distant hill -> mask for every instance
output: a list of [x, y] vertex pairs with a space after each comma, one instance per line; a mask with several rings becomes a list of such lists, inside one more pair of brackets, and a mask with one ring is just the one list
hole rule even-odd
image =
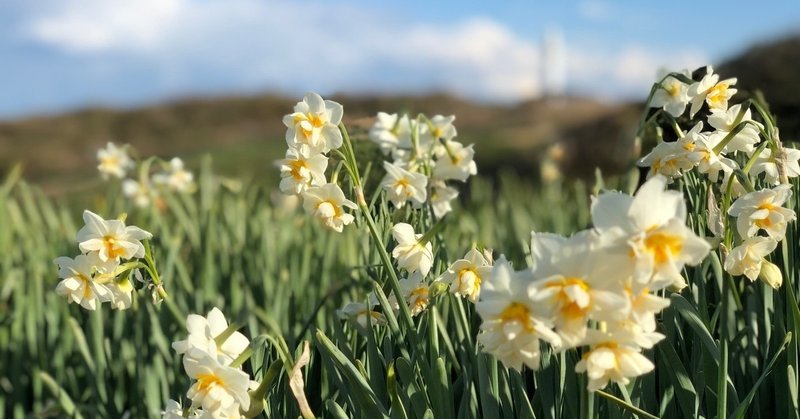
[[[132, 144], [141, 156], [159, 155], [165, 157], [182, 156], [192, 165], [202, 154], [212, 153], [216, 170], [224, 174], [269, 179], [278, 175], [272, 161], [283, 157], [285, 149], [283, 115], [290, 112], [297, 99], [265, 95], [261, 96], [202, 99], [189, 99], [132, 110], [90, 109], [59, 115], [38, 117], [0, 123], [0, 168], [4, 173], [15, 161], [24, 163], [25, 177], [40, 184], [51, 192], [68, 191], [74, 188], [90, 187], [96, 183], [95, 151], [107, 141]], [[475, 143], [482, 173], [490, 173], [502, 166], [516, 167], [522, 173], [533, 172], [541, 149], [553, 142], [564, 139], [565, 133], [617, 112], [619, 107], [581, 98], [533, 101], [511, 106], [482, 105], [445, 95], [434, 95], [414, 97], [367, 97], [338, 95], [331, 98], [345, 105], [346, 122], [357, 139], [364, 139], [377, 111], [456, 115], [460, 142]], [[609, 136], [603, 135], [590, 139], [594, 144]]]
[[725, 76], [738, 76], [738, 87], [751, 91], [757, 89], [761, 90], [771, 107], [771, 111], [777, 115], [782, 139], [793, 141], [800, 141], [800, 33], [775, 41], [767, 42], [754, 46], [741, 55], [726, 62], [718, 67], [718, 71]]

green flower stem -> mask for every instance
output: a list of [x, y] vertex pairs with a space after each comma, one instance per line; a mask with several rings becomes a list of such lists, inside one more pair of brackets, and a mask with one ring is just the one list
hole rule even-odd
[[252, 346], [248, 346], [240, 355], [231, 362], [230, 367], [237, 368], [241, 366], [245, 362], [253, 355], [253, 350]]
[[[338, 125], [343, 136], [343, 145], [345, 149], [345, 154], [349, 159], [349, 164], [351, 168], [351, 179], [356, 192], [357, 203], [363, 215], [370, 233], [377, 246], [378, 253], [385, 268], [389, 274], [389, 281], [391, 289], [400, 301], [402, 294], [399, 285], [399, 280], [390, 257], [387, 252], [386, 248], [364, 196], [362, 181], [359, 174], [352, 143], [346, 128], [342, 122]], [[413, 345], [416, 347], [418, 341], [414, 324], [408, 306], [402, 303], [398, 304], [402, 320]], [[384, 307], [385, 310], [391, 310], [391, 307]]]
[[596, 392], [599, 396], [604, 398], [616, 404], [620, 407], [642, 418], [653, 419], [658, 419], [658, 417], [643, 410], [613, 395], [601, 390], [597, 390]]
[[725, 419], [727, 416], [727, 381], [728, 359], [728, 333], [727, 329], [728, 315], [728, 295], [730, 291], [730, 281], [733, 279], [727, 274], [723, 274], [722, 282], [720, 332], [720, 361], [717, 379], [717, 419]]

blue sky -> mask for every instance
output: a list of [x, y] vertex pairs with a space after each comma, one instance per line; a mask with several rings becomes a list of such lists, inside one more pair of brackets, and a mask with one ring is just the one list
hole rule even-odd
[[[555, 62], [567, 92], [615, 100], [642, 97], [659, 67], [681, 68], [719, 62], [758, 42], [800, 30], [800, 4], [797, 0], [754, 3], [744, 6], [730, 2], [684, 1], [659, 2], [591, 0], [555, 2], [466, 0], [381, 2], [363, 0], [333, 1], [237, 0], [7, 0], [0, 3], [0, 118], [10, 118], [43, 112], [54, 112], [93, 105], [133, 106], [186, 96], [250, 93], [269, 91], [300, 96], [304, 91], [362, 93], [382, 93], [444, 91], [473, 99], [494, 102], [510, 102], [537, 97], [547, 88], [542, 79], [543, 62]], [[564, 41], [557, 60], [546, 60], [542, 40], [546, 32]]]

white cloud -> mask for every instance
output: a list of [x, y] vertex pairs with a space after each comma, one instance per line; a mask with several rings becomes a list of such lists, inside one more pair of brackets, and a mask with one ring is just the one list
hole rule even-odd
[[223, 2], [180, 0], [153, 0], [118, 2], [102, 0], [69, 0], [53, 11], [33, 19], [27, 26], [27, 34], [33, 39], [66, 52], [88, 55], [111, 54], [131, 55], [151, 61], [163, 82], [175, 88], [195, 82], [196, 71], [213, 73], [215, 77], [228, 78], [235, 87], [275, 87], [285, 90], [362, 90], [399, 91], [435, 89], [488, 100], [518, 100], [535, 96], [539, 90], [537, 74], [538, 53], [535, 43], [518, 37], [500, 24], [482, 18], [439, 25], [399, 21], [387, 12], [323, 2], [299, 3], [286, 1], [230, 0]]
[[[118, 57], [130, 58], [149, 72], [160, 97], [209, 91], [275, 89], [294, 94], [312, 90], [325, 94], [339, 91], [403, 93], [442, 90], [471, 98], [494, 101], [518, 101], [538, 96], [541, 92], [540, 78], [541, 62], [538, 40], [523, 38], [500, 23], [484, 18], [425, 24], [398, 12], [343, 3], [248, 0], [207, 1], [201, 0], [61, 0], [31, 18], [24, 27], [27, 37], [68, 55], [84, 58], [88, 64], [84, 74], [102, 74], [107, 81], [117, 72], [130, 71]], [[567, 86], [573, 92], [604, 95], [613, 98], [645, 95], [659, 65], [675, 67], [706, 64], [702, 53], [688, 52], [661, 55], [638, 44], [624, 46], [568, 45]], [[580, 12], [593, 19], [609, 15], [608, 5], [598, 0], [581, 3]], [[137, 86], [124, 86], [124, 76], [120, 76], [121, 87], [135, 90]]]

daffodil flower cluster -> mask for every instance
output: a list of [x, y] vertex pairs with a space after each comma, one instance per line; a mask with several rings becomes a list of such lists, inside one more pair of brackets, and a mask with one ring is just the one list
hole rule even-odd
[[[74, 258], [66, 257], [56, 258], [54, 262], [58, 265], [60, 281], [56, 288], [56, 293], [67, 298], [69, 302], [76, 303], [89, 310], [96, 310], [98, 303], [110, 302], [115, 309], [126, 309], [131, 306], [134, 287], [131, 281], [132, 276], [142, 281], [141, 268], [152, 271], [152, 267], [136, 262], [146, 256], [145, 246], [141, 241], [152, 239], [152, 234], [134, 226], [126, 226], [123, 220], [106, 220], [86, 209], [83, 214], [85, 225], [77, 232], [77, 242], [82, 253]], [[156, 296], [160, 293], [159, 284], [150, 283]]]
[[[714, 202], [709, 219], [709, 230], [722, 241], [725, 270], [735, 276], [743, 275], [753, 281], [760, 277], [775, 289], [781, 285], [782, 277], [778, 268], [765, 259], [785, 236], [787, 223], [797, 219], [794, 211], [784, 206], [793, 193], [787, 179], [800, 176], [800, 150], [782, 146], [772, 119], [756, 101], [749, 101], [729, 106], [730, 101], [737, 90], [731, 87], [737, 83], [735, 78], [722, 80], [710, 66], [695, 72], [697, 80], [687, 71], [663, 75], [654, 86], [649, 106], [662, 109], [651, 116], [649, 120], [657, 120], [663, 113], [661, 129], [675, 131], [676, 141], [663, 141], [638, 162], [640, 166], [649, 168], [649, 177], [658, 174], [664, 175], [671, 181], [696, 168], [699, 173], [705, 174], [712, 186], [712, 195], [721, 197], [722, 203]], [[755, 121], [750, 104], [757, 110], [761, 121]], [[685, 133], [681, 125], [692, 127]], [[766, 265], [765, 275], [759, 275]], [[732, 233], [734, 223], [737, 235]], [[756, 191], [758, 186], [768, 186]]]
[[583, 357], [576, 366], [576, 372], [586, 372], [590, 391], [601, 389], [611, 381], [626, 384], [630, 378], [650, 372], [655, 366], [641, 353], [665, 337], [656, 331], [656, 315], [670, 304], [662, 295], [668, 290], [686, 286], [681, 273], [683, 266], [700, 264], [710, 250], [710, 245], [686, 226], [686, 204], [680, 192], [666, 190], [667, 178], [657, 174], [645, 183], [633, 197], [618, 192], [605, 192], [594, 199], [591, 210], [594, 228], [567, 237], [546, 233], [531, 233], [532, 268], [516, 272], [510, 263], [501, 256], [487, 276], [485, 259], [472, 252], [463, 260], [453, 264], [446, 275], [462, 295], [473, 288], [463, 286], [464, 281], [474, 283], [474, 277], [482, 279], [476, 309], [482, 320], [478, 340], [484, 351], [494, 355], [507, 366], [519, 370], [523, 365], [533, 369], [539, 368], [541, 342], [548, 343], [556, 352], [584, 346]]
[[178, 354], [183, 356], [183, 364], [185, 372], [193, 381], [185, 396], [192, 402], [186, 409], [177, 401], [169, 400], [162, 416], [167, 419], [192, 418], [243, 418], [245, 413], [250, 409], [251, 399], [249, 391], [255, 389], [258, 383], [251, 380], [249, 375], [241, 369], [239, 360], [251, 344], [246, 337], [229, 325], [223, 313], [215, 306], [205, 317], [195, 314], [188, 315], [186, 321], [188, 334], [187, 339], [173, 342], [172, 347]]
[[388, 198], [396, 208], [403, 208], [408, 202], [415, 208], [421, 208], [427, 201], [431, 204], [435, 217], [440, 218], [452, 210], [451, 201], [458, 196], [458, 190], [446, 183], [450, 181], [465, 182], [469, 177], [477, 173], [477, 167], [474, 161], [473, 145], [466, 146], [455, 140], [457, 132], [453, 122], [456, 117], [437, 115], [429, 119], [423, 115], [413, 120], [406, 115], [390, 114], [380, 112], [369, 132], [369, 138], [378, 145], [384, 154], [391, 157], [393, 161], [385, 161], [383, 165], [386, 173], [381, 185], [385, 190]]
[[158, 162], [162, 169], [150, 175], [151, 164], [150, 160], [141, 164], [138, 171], [138, 179], [126, 178], [129, 171], [133, 171], [136, 167], [136, 162], [127, 154], [130, 147], [126, 145], [119, 147], [110, 141], [105, 148], [98, 150], [97, 157], [99, 162], [98, 169], [103, 179], [114, 177], [122, 180], [122, 191], [125, 196], [132, 201], [134, 205], [140, 208], [147, 208], [153, 203], [161, 203], [160, 195], [165, 192], [192, 193], [196, 188], [193, 172], [187, 170], [182, 159], [175, 157], [168, 162]]
[[283, 122], [287, 129], [285, 138], [288, 146], [285, 158], [278, 162], [281, 177], [280, 190], [285, 194], [302, 196], [304, 209], [319, 220], [324, 226], [341, 233], [344, 227], [354, 222], [354, 216], [345, 209], [357, 210], [357, 205], [346, 198], [340, 186], [333, 180], [329, 183], [325, 174], [329, 160], [328, 153], [339, 150], [343, 143], [343, 136], [338, 126], [342, 120], [343, 108], [339, 103], [324, 99], [316, 93], [308, 93], [294, 108], [294, 112], [284, 116]]

